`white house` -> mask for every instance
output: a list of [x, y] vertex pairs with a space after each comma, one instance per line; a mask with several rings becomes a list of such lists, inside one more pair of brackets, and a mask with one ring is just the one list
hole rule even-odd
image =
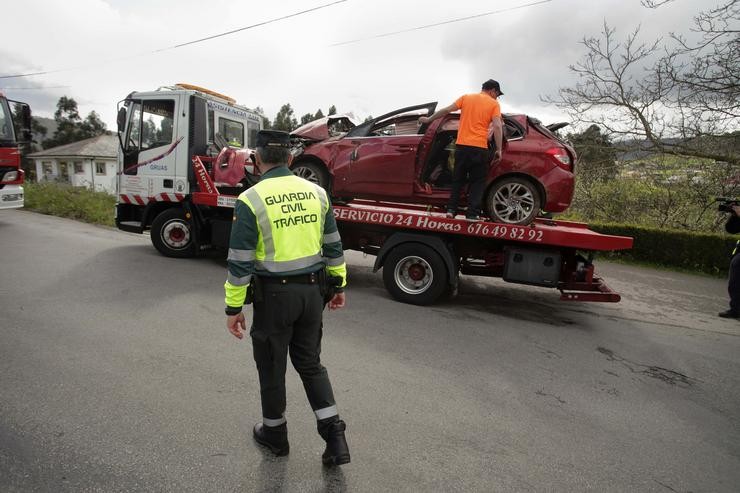
[[37, 181], [56, 181], [70, 184], [74, 186], [86, 187], [115, 194], [115, 187], [118, 140], [117, 135], [101, 135], [92, 138], [36, 152], [28, 155], [35, 163]]

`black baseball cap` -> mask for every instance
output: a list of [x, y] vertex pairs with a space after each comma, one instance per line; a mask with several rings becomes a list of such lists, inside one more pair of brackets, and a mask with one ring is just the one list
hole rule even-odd
[[262, 130], [257, 133], [256, 147], [277, 147], [290, 148], [290, 141], [289, 134], [283, 131], [267, 130]]
[[482, 84], [482, 90], [489, 90], [494, 89], [500, 94], [498, 95], [502, 95], [504, 94], [501, 90], [499, 82], [495, 80], [491, 79], [489, 79]]

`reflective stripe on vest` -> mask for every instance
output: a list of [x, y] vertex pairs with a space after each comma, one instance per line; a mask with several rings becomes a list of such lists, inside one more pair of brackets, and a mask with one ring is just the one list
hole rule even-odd
[[740, 248], [740, 240], [737, 240], [734, 248], [732, 252], [732, 256], [733, 256], [737, 253], [739, 248]]
[[329, 204], [325, 191], [316, 185], [295, 176], [282, 176], [264, 180], [246, 191], [239, 197], [254, 213], [259, 231], [259, 237], [255, 253], [255, 269], [274, 273], [294, 271], [322, 263], [321, 251], [324, 240], [324, 223]]

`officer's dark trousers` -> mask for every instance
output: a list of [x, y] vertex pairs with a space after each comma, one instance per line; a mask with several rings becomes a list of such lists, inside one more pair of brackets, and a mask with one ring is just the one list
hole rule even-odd
[[730, 309], [737, 313], [740, 313], [740, 252], [739, 254], [734, 255], [730, 264], [728, 286], [728, 292], [730, 299]]
[[488, 162], [488, 150], [483, 148], [473, 146], [457, 145], [455, 155], [455, 165], [450, 199], [447, 206], [448, 211], [457, 212], [461, 189], [465, 182], [469, 182], [468, 197], [468, 209], [467, 216], [474, 216], [479, 214], [485, 184], [485, 180], [489, 169]]
[[328, 410], [335, 405], [334, 395], [326, 369], [320, 363], [320, 347], [322, 335], [322, 313], [324, 305], [318, 284], [263, 284], [263, 301], [255, 301], [251, 334], [254, 357], [259, 375], [263, 418], [278, 420], [283, 417], [286, 407], [285, 373], [288, 352], [294, 367], [301, 377], [310, 405], [314, 411]]

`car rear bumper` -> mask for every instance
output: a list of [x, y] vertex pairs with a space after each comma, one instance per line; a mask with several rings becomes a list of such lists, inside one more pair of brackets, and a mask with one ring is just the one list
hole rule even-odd
[[546, 202], [542, 208], [548, 212], [561, 212], [565, 210], [570, 206], [573, 199], [575, 183], [575, 178], [574, 174], [559, 167], [554, 167], [553, 169], [541, 177], [540, 180], [546, 192]]
[[0, 191], [0, 209], [22, 208], [24, 205], [24, 191], [22, 186], [18, 185], [5, 185]]

